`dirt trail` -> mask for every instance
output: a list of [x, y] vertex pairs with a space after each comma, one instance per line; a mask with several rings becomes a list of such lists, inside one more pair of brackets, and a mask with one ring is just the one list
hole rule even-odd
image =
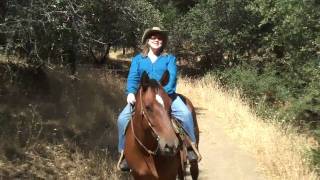
[[203, 158], [199, 165], [200, 172], [199, 179], [202, 180], [208, 179], [223, 180], [236, 180], [234, 179], [255, 180], [264, 179], [262, 175], [258, 171], [257, 163], [249, 154], [243, 151], [229, 138], [228, 138], [223, 130], [223, 125], [218, 123], [217, 121], [214, 121], [215, 117], [209, 117], [204, 110], [201, 115], [198, 115], [198, 120], [201, 133], [200, 134], [200, 153], [202, 154]]

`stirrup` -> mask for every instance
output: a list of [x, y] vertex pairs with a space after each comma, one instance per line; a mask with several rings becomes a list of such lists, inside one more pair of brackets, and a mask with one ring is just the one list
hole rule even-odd
[[197, 162], [199, 158], [195, 152], [194, 153], [193, 149], [188, 149], [187, 152], [187, 157], [190, 163], [191, 162]]
[[190, 148], [194, 151], [192, 152], [195, 153], [197, 160], [199, 163], [202, 159], [202, 157], [198, 149], [196, 144], [195, 143], [191, 141], [191, 139], [182, 127], [182, 124], [177, 120], [179, 119], [173, 118], [171, 119], [174, 131], [180, 136], [183, 141], [184, 139], [190, 144]]
[[120, 171], [126, 172], [130, 171], [130, 169], [126, 160], [124, 157], [124, 153], [125, 152], [121, 151], [120, 157], [117, 164], [117, 169]]
[[190, 142], [189, 142], [193, 153], [194, 153], [196, 157], [198, 162], [200, 162], [202, 159], [202, 157], [198, 149], [196, 144], [193, 142], [192, 143], [190, 139], [191, 138], [187, 138]]

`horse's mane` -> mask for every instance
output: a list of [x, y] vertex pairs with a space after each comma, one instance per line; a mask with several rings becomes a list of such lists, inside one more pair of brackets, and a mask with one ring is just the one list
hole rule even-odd
[[149, 79], [147, 83], [145, 83], [142, 85], [143, 89], [146, 89], [148, 87], [155, 88], [159, 88], [160, 86], [159, 82], [154, 79]]

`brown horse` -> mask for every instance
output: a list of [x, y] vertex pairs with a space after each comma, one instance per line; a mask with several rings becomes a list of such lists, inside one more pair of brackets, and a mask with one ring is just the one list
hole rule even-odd
[[[170, 97], [165, 92], [161, 86], [165, 86], [168, 81], [168, 73], [165, 74], [159, 84], [156, 80], [149, 79], [147, 73], [143, 73], [141, 80], [139, 89], [136, 98], [135, 112], [127, 128], [124, 153], [134, 179], [145, 180], [151, 180], [155, 179], [166, 180], [175, 180], [179, 173], [179, 179], [184, 179], [184, 173], [183, 164], [181, 160], [181, 141], [176, 134], [173, 128], [170, 116], [169, 114], [172, 101]], [[192, 163], [190, 169], [193, 179], [197, 179], [198, 173], [198, 168], [197, 163]], [[196, 126], [197, 139], [199, 139], [198, 131]], [[191, 110], [195, 115], [194, 110]], [[188, 107], [193, 107], [192, 105]]]

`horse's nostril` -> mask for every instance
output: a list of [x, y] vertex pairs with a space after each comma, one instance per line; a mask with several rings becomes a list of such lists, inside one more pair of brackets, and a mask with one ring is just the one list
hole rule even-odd
[[164, 148], [166, 152], [170, 152], [172, 150], [172, 146], [171, 148], [170, 146], [166, 144]]
[[175, 146], [170, 146], [166, 144], [164, 149], [165, 151], [166, 152], [172, 154], [170, 153], [175, 153], [176, 151], [176, 150]]

